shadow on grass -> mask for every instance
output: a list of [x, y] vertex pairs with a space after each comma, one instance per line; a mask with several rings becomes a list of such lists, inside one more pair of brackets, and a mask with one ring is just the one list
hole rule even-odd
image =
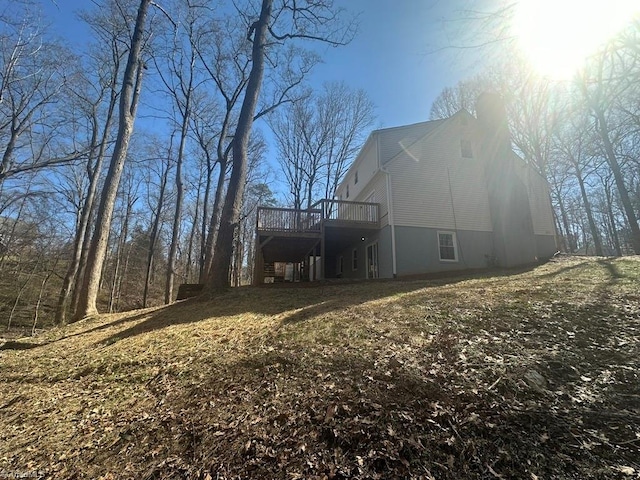
[[188, 299], [157, 311], [123, 319], [97, 327], [87, 332], [105, 329], [115, 325], [126, 323], [145, 316], [150, 317], [101, 341], [98, 345], [109, 345], [124, 339], [175, 325], [196, 323], [208, 318], [238, 315], [248, 313], [267, 315], [277, 315], [294, 310], [282, 322], [289, 324], [300, 322], [338, 310], [370, 301], [408, 293], [428, 287], [451, 285], [473, 279], [507, 277], [530, 271], [536, 266], [529, 266], [525, 268], [486, 271], [462, 272], [449, 272], [445, 274], [422, 275], [405, 279], [365, 281], [341, 280], [321, 282], [315, 285], [306, 284], [268, 285], [257, 287], [243, 287], [227, 291], [208, 301], [197, 298]]
[[614, 281], [618, 279], [634, 279], [635, 277], [626, 274], [622, 272], [618, 266], [609, 259], [598, 259], [597, 262], [598, 264], [606, 269]]

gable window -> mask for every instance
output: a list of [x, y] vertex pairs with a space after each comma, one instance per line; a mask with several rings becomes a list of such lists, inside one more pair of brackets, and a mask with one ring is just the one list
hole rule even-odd
[[358, 254], [357, 249], [353, 249], [352, 254], [352, 270], [355, 271], [358, 269]]
[[448, 232], [441, 231], [437, 232], [438, 238], [439, 258], [441, 261], [445, 261], [454, 262], [458, 261], [456, 236], [455, 232]]
[[356, 170], [355, 172], [354, 185], [358, 183], [358, 171]]
[[472, 148], [471, 141], [467, 139], [463, 139], [460, 141], [461, 151], [461, 156], [464, 158], [473, 158], [473, 152]]
[[349, 185], [347, 182], [346, 189], [346, 197], [348, 200], [349, 196]]

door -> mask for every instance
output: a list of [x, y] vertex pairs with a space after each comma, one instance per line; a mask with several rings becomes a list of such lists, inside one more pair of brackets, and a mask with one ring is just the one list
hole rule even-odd
[[379, 277], [378, 266], [378, 246], [377, 242], [367, 246], [367, 279], [374, 279]]

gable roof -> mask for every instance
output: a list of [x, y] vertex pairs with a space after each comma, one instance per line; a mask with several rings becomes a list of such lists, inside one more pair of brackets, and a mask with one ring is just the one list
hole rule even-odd
[[383, 165], [387, 163], [403, 151], [434, 130], [448, 119], [440, 119], [403, 126], [394, 127], [376, 130], [374, 133], [381, 137], [379, 156], [380, 160]]

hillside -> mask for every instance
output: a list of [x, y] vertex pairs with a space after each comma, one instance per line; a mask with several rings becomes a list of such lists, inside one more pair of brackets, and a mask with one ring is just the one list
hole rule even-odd
[[34, 338], [5, 344], [0, 355], [0, 472], [53, 478], [152, 479], [177, 478], [222, 479], [461, 478], [578, 479], [640, 478], [640, 258], [596, 259], [562, 258], [529, 271], [507, 272], [434, 280], [383, 281], [304, 287], [237, 288], [210, 302], [188, 301], [164, 308], [101, 316]]

